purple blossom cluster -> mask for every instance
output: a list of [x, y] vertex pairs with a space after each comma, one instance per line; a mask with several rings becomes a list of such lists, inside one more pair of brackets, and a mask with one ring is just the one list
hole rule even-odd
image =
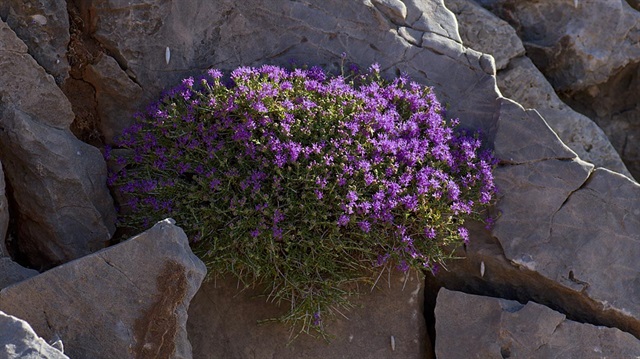
[[[309, 253], [343, 251], [347, 257], [368, 260], [374, 267], [391, 261], [404, 271], [412, 267], [434, 270], [446, 256], [442, 246], [469, 242], [469, 233], [463, 225], [466, 218], [479, 218], [479, 212], [491, 202], [495, 191], [491, 169], [496, 164], [489, 150], [484, 150], [478, 134], [461, 131], [457, 120], [446, 121], [445, 111], [430, 88], [410, 81], [405, 75], [388, 82], [382, 79], [377, 65], [372, 65], [367, 74], [350, 77], [326, 75], [319, 67], [291, 70], [266, 65], [258, 68], [242, 67], [235, 69], [226, 80], [220, 70], [212, 69], [201, 79], [188, 78], [137, 117], [140, 121], [123, 132], [115, 146], [131, 150], [128, 155], [114, 159], [123, 169], [110, 175], [108, 184], [116, 186], [124, 199], [122, 218], [126, 226], [137, 227], [166, 216], [173, 216], [202, 250], [198, 252], [214, 263], [242, 268], [266, 258], [263, 267], [287, 262], [301, 271]], [[314, 308], [312, 320], [318, 321], [319, 313]], [[347, 248], [362, 248], [354, 254]]]

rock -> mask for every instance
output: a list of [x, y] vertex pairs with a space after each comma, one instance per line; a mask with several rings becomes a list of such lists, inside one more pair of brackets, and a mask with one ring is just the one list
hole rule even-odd
[[329, 342], [303, 334], [296, 337], [296, 332], [292, 333], [283, 324], [269, 323], [258, 324], [259, 321], [282, 315], [282, 309], [266, 301], [261, 290], [250, 287], [240, 291], [235, 280], [228, 278], [218, 278], [204, 284], [193, 300], [189, 309], [188, 331], [195, 358], [323, 358], [430, 358], [432, 351], [427, 335], [423, 313], [424, 303], [424, 281], [415, 272], [406, 277], [394, 270], [383, 273], [377, 288], [370, 293], [367, 289], [361, 296], [354, 300], [355, 308], [342, 312], [348, 319], [339, 317], [334, 321], [327, 321], [327, 330], [332, 337]]
[[[145, 6], [122, 4], [116, 1], [88, 1], [80, 11], [85, 17], [84, 22], [93, 24], [94, 36], [144, 91], [135, 108], [144, 108], [151, 99], [157, 98], [162, 90], [177, 85], [182, 78], [202, 75], [205, 68], [214, 67], [229, 70], [241, 65], [249, 66], [267, 63], [288, 66], [291, 59], [323, 67], [339, 74], [342, 52], [347, 54], [347, 61], [366, 66], [378, 61], [386, 77], [395, 76], [398, 71], [404, 71], [417, 81], [433, 85], [442, 102], [459, 99], [449, 115], [463, 118], [471, 127], [478, 128], [483, 123], [492, 123], [495, 95], [492, 89], [495, 84], [494, 71], [489, 58], [461, 46], [455, 16], [439, 1], [403, 1], [407, 16], [402, 24], [393, 23], [401, 21], [404, 11], [399, 1], [379, 1], [374, 4], [368, 1], [345, 2], [336, 0], [307, 2], [276, 1], [270, 2], [241, 2], [226, 0], [215, 2], [196, 0], [185, 1], [178, 12], [167, 2], [156, 0], [144, 0]], [[455, 73], [441, 70], [456, 67]], [[429, 43], [421, 47], [424, 36]], [[167, 63], [167, 47], [170, 55]]]
[[568, 319], [562, 314], [532, 301], [524, 305], [518, 302], [495, 298], [473, 295], [442, 289], [438, 294], [435, 312], [437, 337], [435, 350], [438, 358], [463, 358], [473, 356], [481, 358], [553, 358], [557, 357], [570, 358], [630, 358], [640, 356], [640, 341], [631, 335], [616, 329], [576, 322]]
[[4, 60], [0, 65], [0, 98], [3, 104], [14, 104], [33, 117], [41, 119], [49, 125], [58, 128], [67, 128], [73, 120], [74, 116], [69, 103], [54, 82], [52, 77], [47, 75], [43, 68], [27, 53], [28, 48], [4, 22], [0, 21], [0, 57]]
[[132, 114], [136, 112], [135, 104], [139, 103], [142, 91], [141, 87], [132, 80], [128, 76], [119, 66], [113, 58], [104, 54], [96, 64], [91, 64], [86, 67], [83, 74], [83, 79], [92, 85], [96, 90], [97, 109], [100, 120], [100, 129], [106, 143], [113, 143], [113, 138], [122, 133], [122, 131], [133, 123], [133, 118]]
[[0, 257], [10, 256], [6, 244], [7, 232], [10, 220], [8, 203], [5, 190], [6, 186], [4, 177], [4, 173], [1, 162], [0, 165]]
[[640, 40], [640, 13], [632, 8], [623, 0], [604, 1], [596, 0], [585, 0], [557, 2], [541, 2], [502, 0], [480, 0], [482, 4], [507, 21], [517, 30], [527, 50], [527, 54], [548, 79], [558, 92], [570, 92], [586, 89], [593, 85], [605, 82], [619, 69], [631, 63], [640, 62], [640, 49], [637, 45]]
[[460, 25], [461, 36], [465, 45], [482, 52], [492, 55], [496, 60], [498, 87], [503, 95], [518, 102], [524, 107], [536, 109], [544, 118], [565, 144], [578, 154], [581, 159], [590, 162], [599, 167], [604, 167], [631, 177], [632, 176], [605, 134], [592, 120], [581, 114], [576, 112], [559, 99], [554, 90], [542, 73], [535, 67], [529, 58], [524, 57], [524, 48], [514, 29], [507, 23], [480, 6], [472, 0], [447, 0], [447, 6], [455, 13]]
[[55, 78], [57, 84], [61, 84], [69, 76], [69, 65], [66, 54], [70, 39], [68, 14], [66, 1], [46, 2], [34, 0], [6, 0], [0, 6], [0, 16], [7, 24], [27, 46], [29, 54], [51, 75]]
[[19, 250], [27, 256], [33, 266], [46, 268], [83, 256], [104, 247], [115, 230], [115, 215], [110, 196], [106, 187], [106, 167], [99, 151], [77, 140], [69, 131], [51, 127], [12, 107], [0, 108], [3, 129], [0, 133], [0, 147], [8, 179], [12, 185], [13, 193], [17, 209], [17, 237]]
[[4, 60], [0, 64], [0, 154], [7, 179], [11, 186], [16, 207], [17, 240], [19, 251], [27, 256], [35, 268], [47, 268], [87, 254], [103, 247], [115, 231], [115, 211], [106, 184], [106, 165], [98, 150], [77, 140], [67, 128], [74, 119], [70, 104], [51, 78], [26, 52], [27, 48], [4, 23], [0, 23], [0, 56]]
[[606, 135], [599, 126], [589, 118], [575, 111], [561, 101], [549, 83], [528, 58], [520, 57], [512, 60], [507, 68], [499, 72], [497, 78], [499, 87], [504, 96], [508, 97], [529, 108], [535, 108], [549, 124], [567, 146], [571, 148], [581, 159], [592, 163], [598, 167], [604, 167], [632, 178], [630, 173]]
[[15, 262], [8, 257], [0, 257], [0, 289], [38, 275], [38, 273], [36, 270], [25, 268]]
[[62, 352], [50, 345], [36, 334], [28, 323], [18, 318], [4, 313], [0, 311], [0, 357], [10, 359], [69, 359]]
[[455, 14], [458, 21], [460, 34], [463, 44], [473, 49], [493, 56], [498, 70], [504, 69], [511, 59], [525, 55], [525, 50], [521, 41], [518, 37], [514, 29], [507, 23], [501, 20], [487, 10], [478, 5], [472, 0], [446, 0], [446, 6]]
[[52, 340], [57, 335], [63, 340], [66, 353], [73, 358], [191, 358], [191, 349], [186, 333], [187, 309], [189, 302], [196, 292], [206, 272], [205, 265], [191, 252], [185, 233], [171, 220], [163, 220], [149, 230], [122, 243], [55, 268], [30, 279], [0, 290], [0, 310], [27, 320], [40, 335], [47, 340]]

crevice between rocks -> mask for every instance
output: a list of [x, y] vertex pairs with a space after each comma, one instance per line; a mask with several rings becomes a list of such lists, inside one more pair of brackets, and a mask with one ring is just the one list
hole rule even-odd
[[70, 69], [69, 77], [60, 87], [71, 104], [75, 117], [69, 129], [77, 138], [84, 142], [99, 148], [104, 146], [104, 137], [100, 130], [100, 119], [97, 109], [96, 89], [92, 84], [84, 80], [83, 75], [84, 68], [88, 65], [96, 63], [105, 52], [103, 47], [88, 35], [88, 30], [85, 25], [85, 20], [81, 17], [78, 5], [73, 1], [67, 1], [67, 8], [69, 19], [69, 26], [70, 40], [67, 53]]
[[[447, 264], [448, 270], [442, 270], [434, 276], [427, 273], [425, 296], [425, 318], [431, 340], [435, 342], [437, 335], [435, 331], [435, 318], [433, 314], [436, 293], [442, 287], [452, 290], [472, 294], [514, 300], [524, 304], [530, 301], [546, 306], [565, 315], [569, 320], [600, 326], [615, 328], [631, 334], [640, 339], [640, 321], [588, 296], [588, 287], [578, 285], [575, 277], [576, 290], [508, 260], [498, 239], [482, 227], [481, 223], [474, 222], [469, 225], [471, 233], [477, 238], [472, 238], [472, 250], [459, 249], [455, 254], [466, 258], [451, 261]], [[481, 263], [484, 263], [485, 271], [481, 273]]]

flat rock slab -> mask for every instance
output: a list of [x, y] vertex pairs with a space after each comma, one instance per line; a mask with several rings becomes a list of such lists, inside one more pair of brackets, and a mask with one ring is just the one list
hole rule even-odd
[[206, 271], [204, 264], [190, 251], [186, 234], [170, 220], [163, 220], [149, 230], [120, 244], [50, 270], [35, 277], [3, 289], [0, 293], [0, 310], [28, 321], [40, 336], [50, 341], [57, 336], [63, 341], [66, 353], [73, 358], [191, 358], [191, 351], [186, 332], [187, 308], [205, 275]]
[[70, 359], [59, 350], [51, 346], [36, 334], [28, 323], [18, 318], [4, 313], [0, 310], [0, 357], [4, 359]]
[[226, 358], [246, 359], [255, 358], [303, 359], [308, 358], [383, 358], [424, 359], [431, 351], [431, 345], [426, 333], [425, 321], [423, 315], [424, 291], [424, 280], [414, 272], [407, 278], [393, 269], [390, 278], [386, 271], [372, 292], [367, 291], [353, 300], [357, 308], [343, 312], [349, 319], [340, 318], [326, 323], [329, 334], [333, 336], [329, 343], [320, 338], [315, 338], [302, 334], [288, 345], [292, 338], [288, 328], [279, 323], [268, 323], [259, 325], [258, 321], [277, 317], [283, 314], [283, 310], [272, 303], [266, 303], [262, 291], [255, 289], [239, 290], [235, 279], [219, 279], [204, 284], [192, 302], [189, 311], [188, 330], [194, 357], [203, 359]]
[[516, 301], [473, 295], [441, 289], [438, 295], [435, 312], [437, 333], [435, 349], [437, 358], [441, 359], [476, 358], [635, 358], [640, 356], [640, 340], [629, 334], [617, 329], [591, 325], [568, 320], [564, 315], [532, 301], [524, 305]]

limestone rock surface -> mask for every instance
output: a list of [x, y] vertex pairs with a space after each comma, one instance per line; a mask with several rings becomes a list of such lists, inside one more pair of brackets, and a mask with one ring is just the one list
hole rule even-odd
[[220, 358], [280, 358], [284, 359], [329, 358], [430, 358], [431, 346], [427, 337], [424, 316], [424, 282], [422, 277], [413, 272], [407, 277], [393, 269], [382, 274], [377, 287], [370, 294], [368, 290], [354, 300], [356, 307], [343, 313], [348, 319], [341, 317], [326, 323], [327, 330], [332, 337], [329, 342], [303, 334], [294, 340], [291, 333], [285, 326], [275, 323], [266, 323], [259, 325], [258, 321], [269, 319], [282, 315], [282, 309], [267, 301], [261, 290], [255, 289], [239, 290], [235, 280], [228, 278], [220, 278], [204, 284], [193, 300], [189, 309], [188, 331], [195, 358], [209, 359]]
[[67, 128], [74, 116], [68, 101], [52, 79], [27, 53], [27, 47], [4, 22], [0, 22], [0, 56], [3, 60], [0, 64], [0, 155], [6, 177], [11, 186], [16, 207], [17, 239], [20, 251], [26, 254], [34, 267], [46, 268], [90, 253], [103, 247], [115, 231], [115, 212], [111, 197], [106, 186], [106, 165], [99, 150], [76, 139]]
[[581, 90], [606, 81], [619, 69], [640, 59], [640, 13], [623, 0], [601, 1], [597, 0], [559, 1], [544, 1], [480, 0], [478, 1], [509, 22], [516, 29], [524, 43], [528, 55], [549, 80], [555, 89], [560, 92]]
[[[601, 1], [595, 0], [581, 0], [561, 2], [540, 2], [501, 0], [476, 0], [482, 5], [507, 22], [514, 28], [524, 43], [528, 56], [549, 81], [562, 100], [575, 110], [593, 120], [605, 133], [633, 176], [640, 177], [640, 130], [637, 119], [640, 112], [640, 101], [636, 94], [640, 89], [640, 15], [638, 1], [624, 0]], [[544, 90], [539, 99], [543, 101], [550, 101], [550, 108], [537, 107], [555, 129], [555, 123], [562, 122], [569, 125], [558, 127], [560, 137], [584, 159], [621, 173], [628, 174], [615, 165], [616, 159], [612, 156], [596, 130], [570, 112], [557, 110], [554, 95]], [[537, 102], [536, 95], [532, 96], [526, 85], [531, 69], [529, 64], [521, 62], [513, 67], [503, 80], [499, 73], [499, 83], [504, 94], [529, 106], [523, 95]], [[581, 146], [572, 146], [573, 142], [588, 138], [595, 135], [592, 145], [585, 143]], [[563, 131], [573, 129], [577, 130], [572, 137], [564, 136]], [[501, 86], [514, 80], [516, 85], [508, 89]], [[585, 125], [585, 130], [581, 131], [572, 124]], [[596, 160], [601, 150], [603, 163]], [[544, 91], [550, 95], [545, 100]]]
[[604, 167], [631, 177], [630, 173], [604, 131], [589, 118], [573, 110], [560, 99], [549, 82], [524, 53], [522, 42], [514, 29], [505, 21], [483, 8], [473, 0], [447, 0], [446, 5], [455, 13], [458, 20], [462, 39], [465, 45], [479, 51], [492, 55], [496, 60], [498, 87], [503, 95], [516, 101], [526, 108], [536, 109], [565, 144], [573, 150], [581, 159], [592, 163], [598, 167]]
[[98, 114], [100, 118], [100, 131], [107, 143], [112, 143], [115, 136], [121, 134], [124, 129], [133, 123], [133, 114], [138, 110], [136, 107], [139, 103], [142, 93], [142, 88], [131, 79], [119, 66], [115, 59], [107, 55], [103, 55], [97, 63], [88, 65], [84, 70], [83, 75], [83, 80], [88, 82], [95, 88]]
[[28, 323], [18, 318], [4, 313], [0, 310], [0, 357], [7, 359], [67, 359], [69, 358], [60, 351], [50, 345], [36, 334]]
[[[162, 90], [177, 85], [182, 78], [202, 75], [207, 68], [215, 67], [228, 70], [241, 66], [255, 66], [267, 63], [288, 66], [291, 61], [323, 66], [330, 71], [339, 73], [342, 53], [346, 53], [346, 60], [365, 67], [377, 61], [386, 76], [395, 76], [398, 71], [404, 71], [416, 80], [433, 86], [443, 102], [458, 100], [450, 115], [465, 118], [470, 127], [476, 128], [493, 121], [494, 77], [495, 67], [490, 57], [461, 46], [455, 16], [439, 1], [341, 1], [335, 0], [302, 2], [281, 0], [266, 2], [211, 1], [191, 0], [182, 2], [178, 11], [170, 3], [158, 0], [145, 0], [137, 5], [127, 5], [113, 0], [87, 1], [81, 12], [86, 17], [85, 22], [93, 25], [95, 39], [114, 57], [131, 78], [142, 88], [143, 94], [137, 104], [138, 108], [157, 98]], [[441, 71], [455, 66], [456, 71]]]
[[70, 39], [69, 28], [69, 21], [67, 11], [67, 1], [60, 1], [46, 2], [35, 0], [5, 0], [0, 5], [0, 16], [27, 46], [29, 54], [51, 75], [55, 78], [57, 84], [61, 84], [69, 76], [69, 65], [66, 54]]
[[8, 250], [6, 245], [7, 233], [10, 218], [9, 211], [8, 203], [6, 195], [6, 185], [2, 165], [0, 162], [0, 257], [4, 257], [9, 255]]
[[542, 73], [535, 67], [529, 58], [521, 57], [512, 60], [508, 67], [497, 74], [498, 85], [503, 95], [516, 101], [523, 106], [536, 109], [567, 146], [571, 148], [581, 159], [592, 163], [596, 166], [606, 168], [633, 178], [614, 147], [605, 133], [596, 123], [586, 116], [575, 111], [563, 102], [557, 95]]
[[73, 358], [192, 358], [191, 349], [186, 333], [187, 309], [189, 302], [197, 290], [206, 272], [204, 265], [191, 251], [185, 233], [171, 220], [163, 220], [149, 230], [124, 242], [53, 269], [0, 291], [0, 310], [28, 321], [40, 336], [50, 341], [57, 336], [63, 341], [66, 353]]
[[532, 301], [524, 305], [514, 301], [474, 295], [441, 289], [438, 295], [435, 312], [436, 318], [436, 356], [443, 359], [453, 358], [632, 358], [640, 355], [640, 340], [617, 329], [581, 323], [570, 320], [564, 315]]
[[498, 18], [493, 14], [480, 6], [472, 0], [445, 0], [446, 6], [455, 14], [458, 21], [460, 34], [463, 44], [473, 49], [494, 56], [497, 71], [505, 68], [513, 58], [519, 57], [525, 55], [525, 50], [521, 40], [518, 37], [514, 29], [507, 23]]

